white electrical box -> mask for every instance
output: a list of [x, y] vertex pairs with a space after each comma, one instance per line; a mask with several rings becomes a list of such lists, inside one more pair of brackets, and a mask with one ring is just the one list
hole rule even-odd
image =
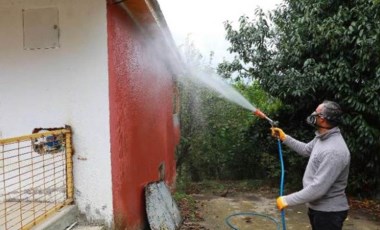
[[59, 48], [59, 27], [58, 8], [42, 8], [40, 9], [23, 9], [23, 15], [24, 49], [27, 50], [40, 49], [44, 49]]

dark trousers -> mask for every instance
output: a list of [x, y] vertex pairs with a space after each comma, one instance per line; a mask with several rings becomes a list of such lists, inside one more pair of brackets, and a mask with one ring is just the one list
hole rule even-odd
[[340, 230], [342, 229], [344, 220], [347, 218], [348, 212], [349, 211], [329, 212], [317, 211], [309, 208], [308, 214], [311, 226], [312, 226], [312, 230]]

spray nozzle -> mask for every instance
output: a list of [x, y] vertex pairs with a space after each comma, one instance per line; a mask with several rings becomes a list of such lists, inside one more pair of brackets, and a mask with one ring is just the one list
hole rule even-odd
[[270, 123], [272, 127], [278, 127], [279, 126], [279, 122], [277, 121], [273, 121], [273, 119]]
[[272, 127], [278, 126], [279, 124], [279, 122], [278, 121], [274, 121], [267, 116], [261, 111], [259, 109], [255, 109], [257, 110], [253, 111], [253, 114], [261, 118], [265, 119], [269, 122]]

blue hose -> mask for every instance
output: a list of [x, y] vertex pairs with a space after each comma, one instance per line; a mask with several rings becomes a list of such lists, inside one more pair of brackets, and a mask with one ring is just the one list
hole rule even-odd
[[[282, 196], [283, 196], [284, 186], [284, 180], [285, 170], [283, 158], [281, 142], [279, 138], [278, 139], [278, 149], [281, 166], [281, 173], [280, 190], [279, 195]], [[283, 229], [284, 230], [286, 230], [285, 213], [285, 209], [282, 209], [281, 212], [281, 218]]]
[[[242, 216], [259, 216], [268, 219], [277, 225], [277, 230], [280, 230], [280, 223], [274, 218], [270, 216], [263, 214], [256, 213], [252, 212], [242, 212], [240, 213], [236, 213], [229, 216], [225, 219], [225, 223], [232, 229], [237, 230], [239, 230], [236, 226], [230, 223], [230, 220], [232, 217], [241, 215]], [[281, 167], [281, 175], [280, 188], [279, 195], [283, 197], [284, 185], [284, 180], [285, 170], [283, 158], [281, 142], [279, 138], [278, 141], [278, 149]], [[282, 230], [286, 230], [285, 214], [285, 210], [283, 209], [281, 210], [281, 214]]]
[[277, 230], [280, 230], [280, 223], [274, 218], [270, 216], [263, 214], [256, 213], [252, 212], [239, 212], [241, 213], [236, 213], [229, 216], [225, 219], [225, 222], [230, 228], [235, 230], [239, 230], [240, 229], [236, 226], [230, 223], [230, 218], [241, 215], [242, 216], [259, 216], [267, 219], [271, 221], [277, 225]]

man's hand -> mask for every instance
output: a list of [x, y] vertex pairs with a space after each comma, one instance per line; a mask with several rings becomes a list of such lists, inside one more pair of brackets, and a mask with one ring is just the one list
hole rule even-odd
[[287, 207], [288, 205], [283, 196], [279, 197], [277, 199], [277, 206], [279, 210], [281, 210]]
[[278, 138], [282, 141], [284, 141], [286, 139], [286, 135], [282, 129], [273, 127], [271, 128], [272, 134], [272, 136]]

